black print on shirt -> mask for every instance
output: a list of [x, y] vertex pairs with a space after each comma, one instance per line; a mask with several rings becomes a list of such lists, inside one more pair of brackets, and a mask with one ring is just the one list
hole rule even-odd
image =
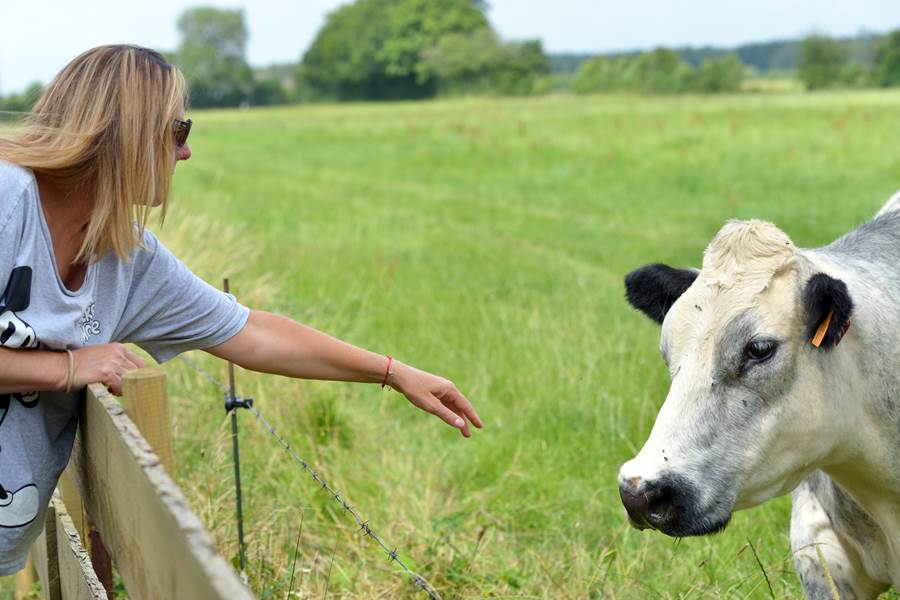
[[[39, 343], [33, 328], [16, 314], [27, 309], [30, 303], [32, 269], [26, 266], [13, 269], [8, 283], [0, 299], [0, 346], [10, 348], [37, 348]], [[18, 528], [29, 524], [35, 519], [39, 511], [40, 501], [37, 486], [33, 483], [26, 484], [13, 491], [5, 489], [0, 480], [0, 528]], [[26, 392], [24, 393], [0, 394], [0, 453], [4, 439], [2, 425], [10, 411], [15, 405], [13, 399], [23, 408], [30, 409], [38, 404], [39, 392]]]

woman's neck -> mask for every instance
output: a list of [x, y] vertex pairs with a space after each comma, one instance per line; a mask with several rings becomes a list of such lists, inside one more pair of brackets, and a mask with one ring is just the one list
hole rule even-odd
[[73, 290], [79, 289], [84, 280], [88, 260], [75, 261], [84, 242], [93, 207], [93, 200], [85, 186], [79, 186], [41, 174], [36, 174], [36, 178], [41, 207], [48, 227], [59, 274], [61, 279], [68, 289]]
[[92, 205], [85, 186], [41, 174], [35, 174], [41, 203], [48, 225], [61, 230], [78, 231], [84, 229], [90, 220]]

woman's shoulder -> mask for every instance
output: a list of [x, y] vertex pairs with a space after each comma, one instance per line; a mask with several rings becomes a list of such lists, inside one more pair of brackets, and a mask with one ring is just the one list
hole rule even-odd
[[128, 260], [123, 262], [111, 250], [105, 257], [120, 268], [124, 268], [138, 272], [146, 271], [150, 264], [157, 260], [160, 254], [166, 252], [159, 240], [149, 229], [141, 227], [136, 221], [134, 224], [135, 232], [138, 237], [138, 242], [131, 252]]
[[0, 159], [0, 196], [0, 200], [4, 196], [17, 192], [21, 193], [32, 184], [34, 177], [31, 170], [13, 163], [8, 162]]
[[28, 169], [12, 163], [0, 160], [0, 232], [4, 231], [8, 223], [17, 215], [22, 215], [24, 211], [26, 192], [33, 185], [34, 179], [32, 172]]

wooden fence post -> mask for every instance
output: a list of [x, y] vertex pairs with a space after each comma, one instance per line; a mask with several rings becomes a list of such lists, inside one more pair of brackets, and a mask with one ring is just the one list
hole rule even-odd
[[[171, 422], [168, 404], [165, 373], [156, 368], [146, 368], [128, 372], [122, 377], [123, 389], [121, 404], [129, 418], [134, 422], [141, 434], [159, 458], [163, 467], [169, 474], [174, 475], [174, 461], [171, 446]], [[91, 560], [98, 577], [106, 591], [108, 598], [114, 599], [112, 561], [102, 539], [102, 533], [89, 526], [88, 536]]]
[[26, 565], [23, 569], [16, 573], [15, 580], [16, 585], [15, 596], [15, 600], [22, 600], [28, 597], [34, 583], [37, 579], [34, 565], [31, 556], [29, 556]]
[[47, 508], [43, 531], [33, 545], [29, 558], [33, 563], [40, 579], [44, 600], [62, 600], [60, 585], [58, 544], [56, 527], [57, 523], [56, 504], [54, 499]]
[[175, 475], [171, 436], [171, 420], [167, 394], [165, 373], [156, 368], [145, 368], [127, 372], [123, 377], [123, 395], [121, 403], [126, 413], [133, 422], [159, 459], [168, 474], [174, 479]]

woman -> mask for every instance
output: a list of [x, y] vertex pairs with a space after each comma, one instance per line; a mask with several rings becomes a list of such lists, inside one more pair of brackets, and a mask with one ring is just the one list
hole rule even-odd
[[122, 45], [95, 48], [74, 59], [51, 83], [22, 126], [0, 138], [0, 287], [0, 349], [0, 576], [22, 569], [31, 545], [41, 530], [42, 514], [72, 449], [77, 420], [77, 392], [90, 382], [100, 382], [119, 395], [123, 373], [145, 363], [122, 342], [135, 342], [161, 363], [186, 350], [201, 349], [249, 369], [300, 378], [381, 383], [402, 392], [412, 403], [470, 436], [469, 424], [483, 426], [467, 399], [448, 380], [345, 343], [279, 315], [250, 310], [196, 277], [143, 228], [151, 208], [157, 206], [164, 212], [175, 163], [189, 159], [190, 120], [184, 121], [185, 85], [181, 73], [151, 49]]

